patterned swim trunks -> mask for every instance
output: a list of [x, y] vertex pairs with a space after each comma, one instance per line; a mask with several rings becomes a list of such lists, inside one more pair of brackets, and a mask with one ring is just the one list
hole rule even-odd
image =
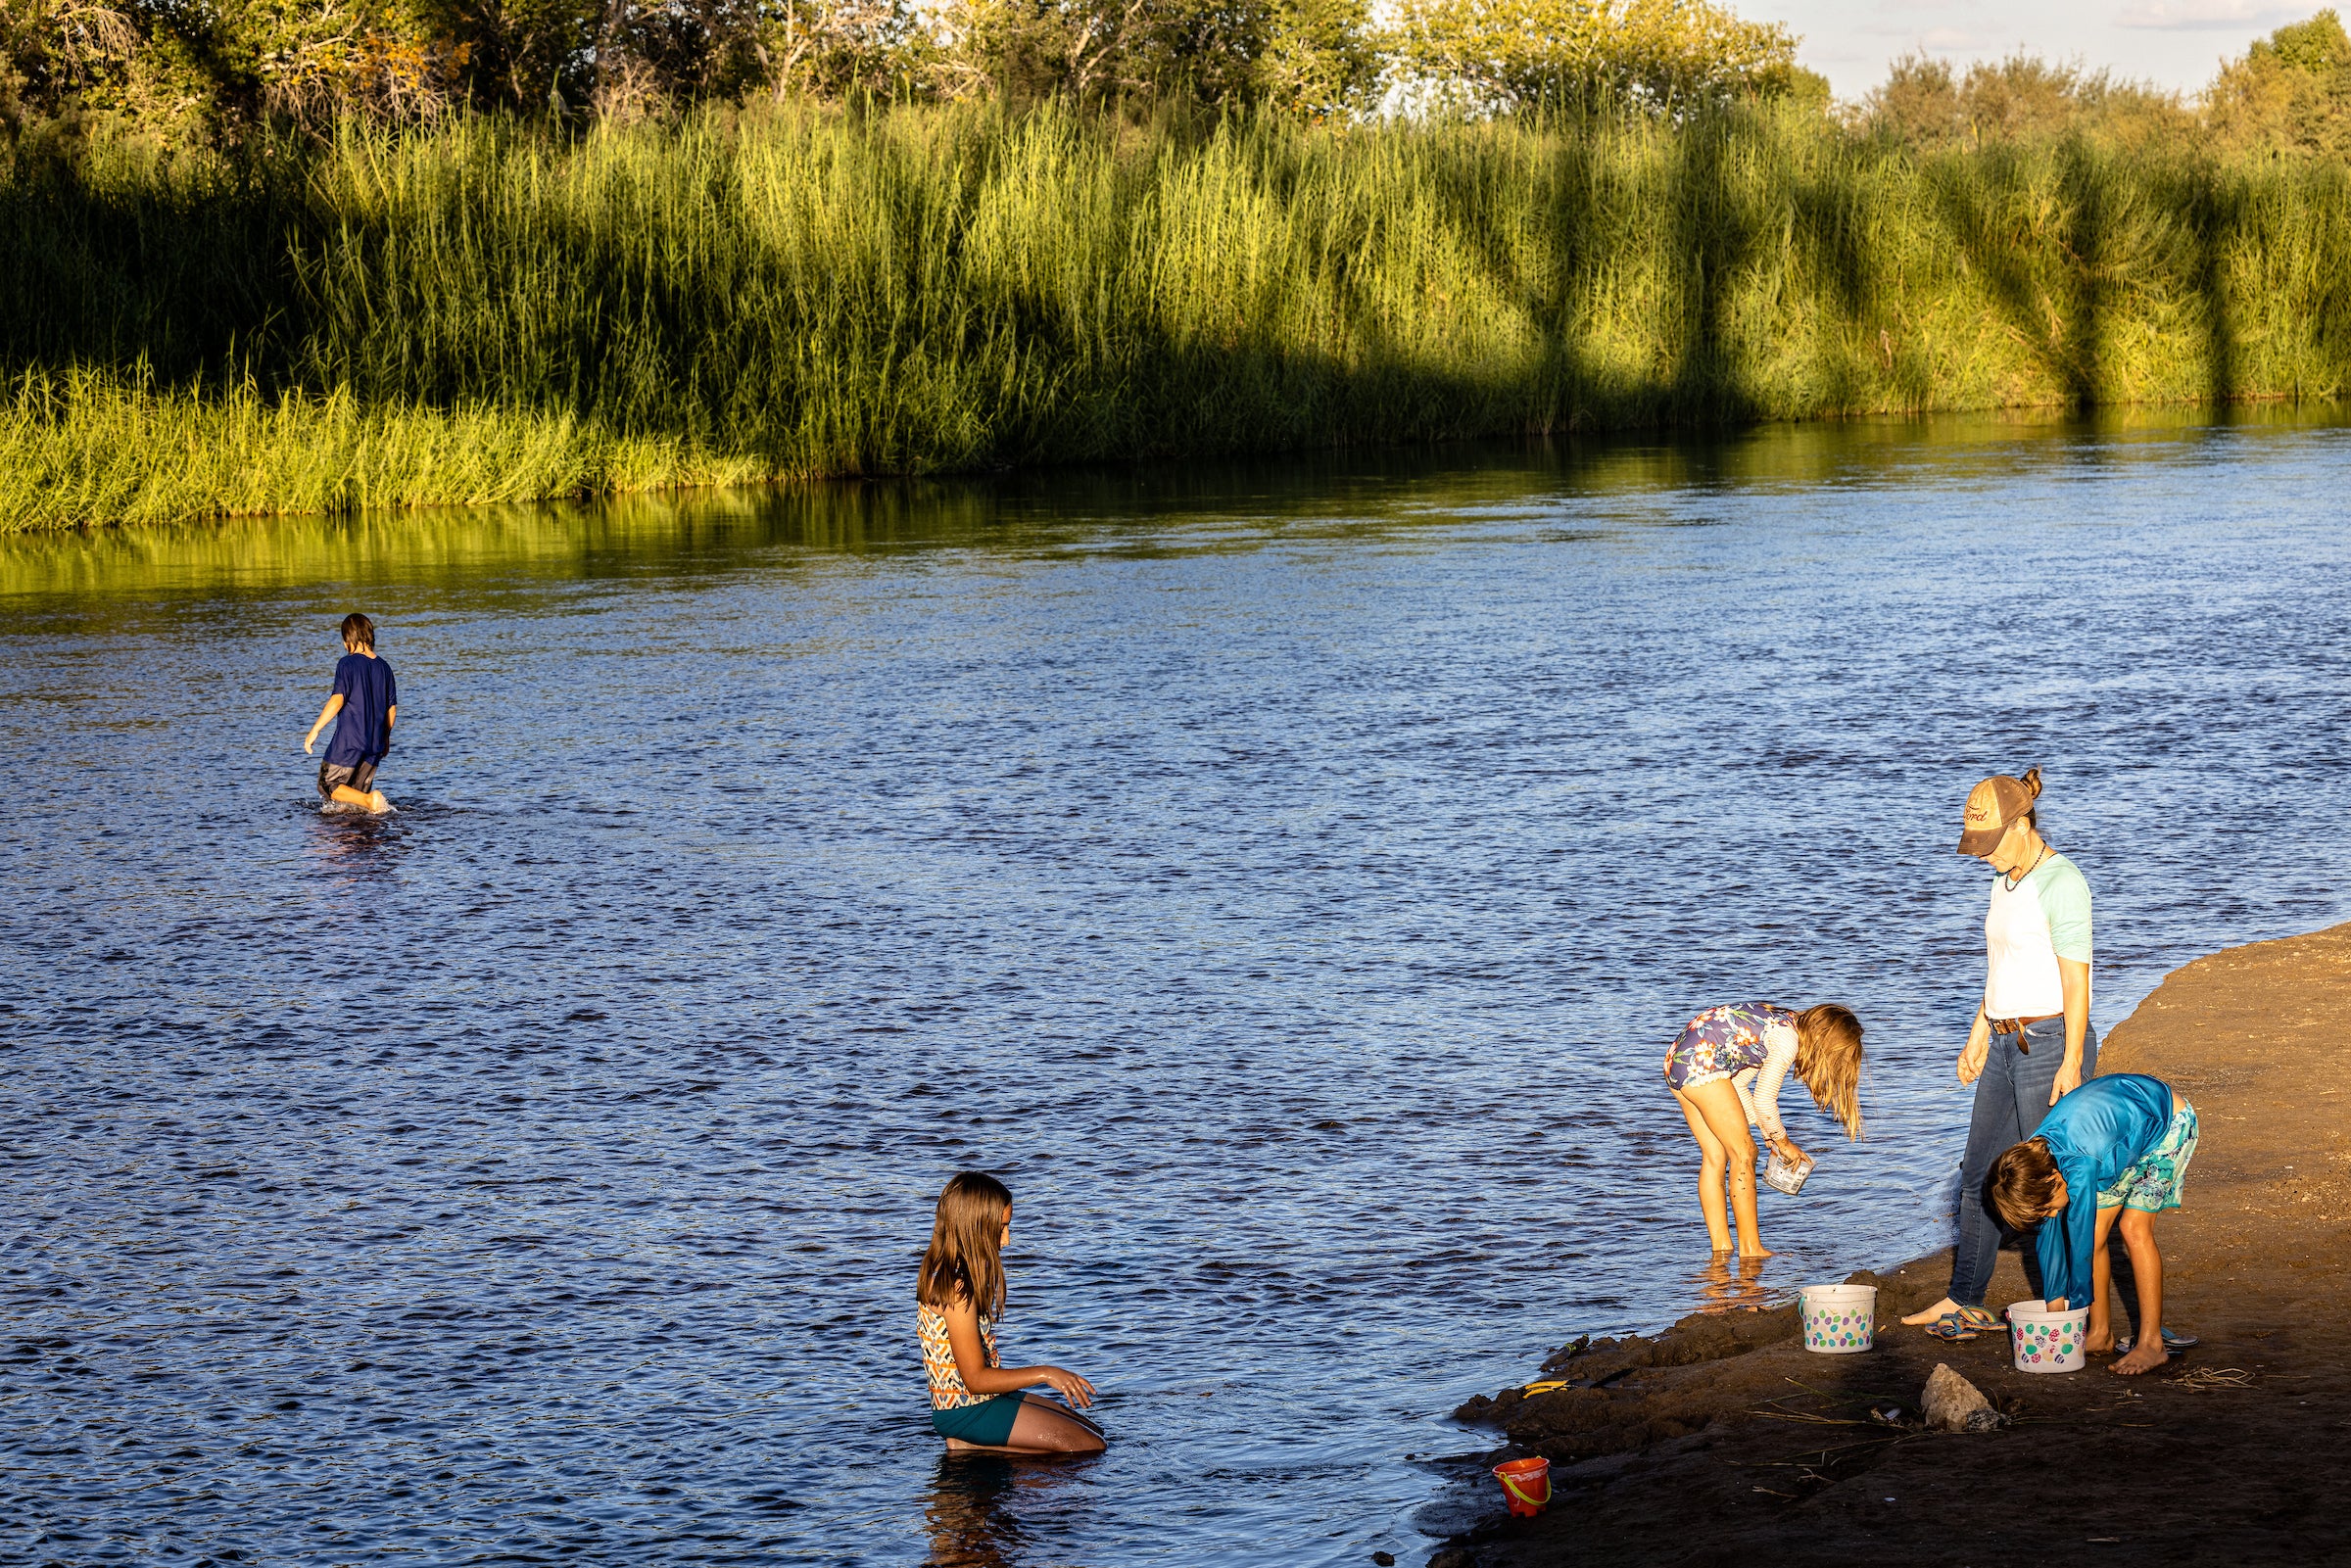
[[2194, 1106], [2182, 1098], [2161, 1140], [2097, 1195], [2098, 1210], [2129, 1209], [2152, 1213], [2181, 1206], [2184, 1175], [2197, 1147], [2199, 1125]]

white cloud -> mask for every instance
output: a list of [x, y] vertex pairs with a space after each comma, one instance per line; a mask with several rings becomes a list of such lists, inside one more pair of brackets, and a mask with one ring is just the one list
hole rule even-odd
[[2266, 4], [2259, 0], [2130, 0], [2117, 15], [2119, 24], [2129, 27], [2162, 30], [2214, 30], [2258, 31], [2300, 15], [2297, 7]]
[[1926, 48], [1939, 52], [1949, 52], [1969, 49], [1974, 43], [1973, 35], [1965, 30], [1949, 27], [1936, 27], [1922, 34], [1921, 41]]

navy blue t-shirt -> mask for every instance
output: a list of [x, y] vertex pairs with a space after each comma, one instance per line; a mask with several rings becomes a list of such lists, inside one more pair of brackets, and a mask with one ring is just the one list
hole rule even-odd
[[393, 668], [383, 658], [349, 652], [337, 664], [333, 690], [345, 700], [324, 761], [333, 766], [355, 767], [363, 761], [380, 761], [388, 751], [390, 740], [389, 711], [398, 701]]

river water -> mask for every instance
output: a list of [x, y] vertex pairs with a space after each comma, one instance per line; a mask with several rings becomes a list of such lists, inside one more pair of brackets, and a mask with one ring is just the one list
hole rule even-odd
[[[1951, 853], [1961, 797], [1980, 774], [2044, 766], [2048, 831], [2096, 889], [2101, 1025], [2190, 955], [2338, 919], [2351, 833], [2343, 746], [2351, 432], [2284, 417], [2232, 425], [1948, 422], [1773, 429], [1709, 445], [1631, 441], [912, 486], [19, 541], [0, 546], [0, 1122], [11, 1181], [0, 1229], [0, 1558], [30, 1563], [713, 1562], [1065, 1565], [1414, 1562], [1491, 1487], [1459, 1460], [1490, 1441], [1444, 1418], [1576, 1333], [1649, 1327], [1751, 1286], [1706, 1278], [1690, 1142], [1657, 1077], [1662, 1045], [1694, 1010], [1726, 999], [1847, 1000], [1869, 1025], [1868, 1141], [1847, 1146], [1791, 1086], [1791, 1131], [1824, 1158], [1800, 1199], [1765, 1198], [1765, 1295], [1938, 1246], [1967, 1099], [1948, 1074], [1981, 976], [1982, 872]], [[965, 1165], [1001, 1172], [1018, 1199], [1006, 1354], [1089, 1374], [1114, 1446], [1090, 1463], [946, 1460], [928, 1428], [910, 1290], [937, 1186]], [[375, 615], [403, 696], [384, 823], [320, 816], [301, 747], [352, 606]]]

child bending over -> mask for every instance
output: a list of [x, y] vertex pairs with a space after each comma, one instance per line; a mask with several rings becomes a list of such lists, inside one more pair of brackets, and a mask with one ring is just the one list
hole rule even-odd
[[1862, 1026], [1849, 1009], [1829, 1003], [1799, 1011], [1769, 1003], [1721, 1005], [1697, 1015], [1673, 1042], [1664, 1059], [1664, 1075], [1701, 1149], [1700, 1200], [1714, 1255], [1731, 1251], [1729, 1216], [1737, 1217], [1739, 1255], [1750, 1259], [1771, 1256], [1761, 1243], [1756, 1215], [1755, 1144], [1748, 1128], [1758, 1124], [1772, 1147], [1791, 1163], [1800, 1162], [1803, 1152], [1789, 1139], [1777, 1112], [1777, 1097], [1790, 1069], [1806, 1085], [1819, 1107], [1835, 1116], [1852, 1139], [1861, 1135], [1857, 1086], [1862, 1058]]
[[1092, 1402], [1093, 1386], [1080, 1376], [1050, 1364], [1003, 1369], [997, 1354], [995, 1328], [1006, 1299], [1001, 1251], [1009, 1241], [1012, 1201], [1008, 1189], [992, 1176], [971, 1170], [952, 1177], [937, 1201], [933, 1236], [918, 1276], [918, 1331], [929, 1381], [934, 1425], [951, 1450], [989, 1449], [1031, 1452], [1094, 1453], [1106, 1448], [1100, 1429], [1067, 1405], [1022, 1391], [1042, 1382], [1081, 1408]]
[[2064, 1311], [2089, 1298], [2087, 1347], [2101, 1354], [2118, 1348], [2113, 1331], [2110, 1234], [2119, 1229], [2132, 1259], [2138, 1299], [2139, 1334], [2111, 1370], [2133, 1376], [2164, 1364], [2168, 1351], [2195, 1343], [2162, 1328], [2162, 1262], [2151, 1228], [2156, 1212], [2180, 1207], [2184, 1174], [2196, 1149], [2199, 1123], [2193, 1106], [2152, 1075], [2123, 1073], [2094, 1078], [2061, 1097], [2031, 1139], [2011, 1147], [1994, 1161], [1985, 1184], [1986, 1201], [2005, 1227], [2021, 1232], [2038, 1225], [2037, 1251], [2049, 1308]]

